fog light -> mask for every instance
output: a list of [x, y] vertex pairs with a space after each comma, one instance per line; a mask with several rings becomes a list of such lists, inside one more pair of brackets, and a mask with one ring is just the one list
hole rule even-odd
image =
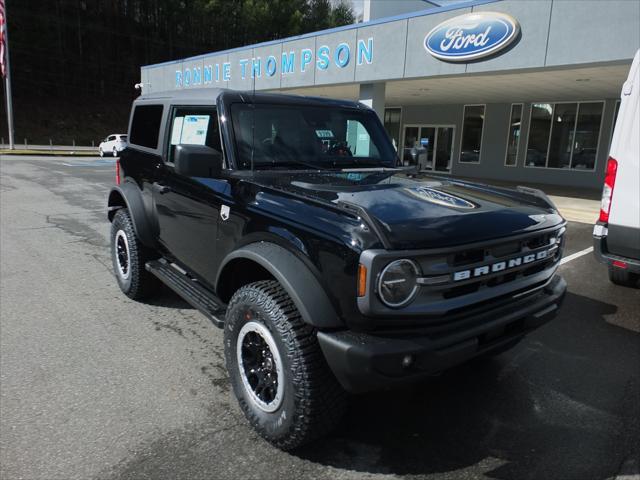
[[412, 365], [414, 360], [412, 355], [405, 355], [402, 360], [402, 367], [404, 368], [408, 368]]

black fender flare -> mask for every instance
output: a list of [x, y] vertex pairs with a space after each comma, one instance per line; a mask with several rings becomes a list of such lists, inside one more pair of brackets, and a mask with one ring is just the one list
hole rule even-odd
[[325, 290], [306, 264], [294, 254], [283, 247], [274, 243], [262, 241], [246, 245], [228, 254], [221, 263], [216, 279], [216, 287], [217, 287], [226, 266], [235, 260], [240, 258], [254, 261], [269, 272], [282, 286], [287, 292], [293, 301], [305, 322], [319, 329], [339, 328], [344, 326]]
[[151, 223], [145, 210], [141, 191], [135, 183], [131, 182], [125, 182], [120, 185], [112, 187], [108, 196], [108, 217], [111, 222], [116, 211], [121, 208], [127, 208], [134, 224], [134, 229], [137, 236], [141, 243], [148, 247], [153, 248], [156, 246], [156, 239], [153, 233], [153, 228]]

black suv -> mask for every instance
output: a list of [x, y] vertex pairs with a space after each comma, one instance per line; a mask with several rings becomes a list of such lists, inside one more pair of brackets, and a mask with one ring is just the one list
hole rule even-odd
[[134, 101], [129, 128], [129, 147], [122, 153], [117, 170], [117, 181], [108, 198], [113, 265], [119, 286], [130, 298], [139, 299], [155, 291], [158, 278], [224, 330], [225, 363], [239, 404], [256, 431], [282, 449], [291, 449], [331, 431], [345, 410], [346, 392], [363, 392], [417, 381], [475, 357], [495, 354], [514, 346], [524, 335], [555, 317], [567, 285], [556, 273], [562, 253], [566, 223], [543, 192], [525, 188], [503, 189], [421, 174], [413, 168], [398, 167], [397, 154], [374, 111], [356, 102], [203, 89], [142, 96]]

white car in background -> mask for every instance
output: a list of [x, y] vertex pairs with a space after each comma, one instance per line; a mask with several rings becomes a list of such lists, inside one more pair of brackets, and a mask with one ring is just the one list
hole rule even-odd
[[120, 152], [127, 147], [127, 134], [113, 134], [105, 138], [99, 145], [99, 153], [100, 157], [104, 157], [106, 155], [111, 155], [114, 157], [118, 157]]

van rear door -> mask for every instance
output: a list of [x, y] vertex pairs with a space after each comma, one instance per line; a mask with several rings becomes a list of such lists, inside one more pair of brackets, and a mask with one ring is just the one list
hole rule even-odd
[[[612, 191], [610, 195], [610, 208], [608, 218], [608, 230], [607, 245], [610, 253], [636, 259], [640, 258], [640, 49], [635, 55], [627, 80], [623, 86], [621, 94], [621, 102], [610, 150], [610, 160], [617, 161], [617, 168], [614, 174], [614, 182]], [[603, 209], [606, 200], [603, 194]]]

